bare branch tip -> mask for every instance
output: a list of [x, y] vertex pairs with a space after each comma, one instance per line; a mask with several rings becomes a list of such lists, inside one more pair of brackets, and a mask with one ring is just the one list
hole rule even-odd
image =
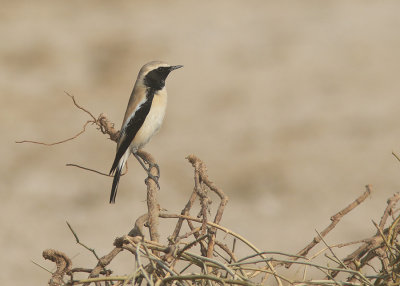
[[400, 157], [393, 151], [392, 150], [392, 154], [400, 163]]

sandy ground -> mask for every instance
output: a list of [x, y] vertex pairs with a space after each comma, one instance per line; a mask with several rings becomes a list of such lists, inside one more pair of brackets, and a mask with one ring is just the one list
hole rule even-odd
[[[127, 232], [135, 219], [145, 211], [144, 172], [131, 157], [129, 174], [121, 180], [116, 205], [107, 204], [112, 179], [69, 167], [65, 163], [74, 163], [108, 172], [114, 157], [115, 145], [92, 127], [75, 141], [51, 147], [28, 144], [14, 144], [16, 140], [27, 139], [52, 142], [69, 137], [78, 132], [88, 117], [73, 106], [64, 91], [74, 94], [79, 102], [96, 114], [105, 113], [119, 127], [138, 70], [146, 62], [157, 59], [186, 66], [168, 78], [169, 103], [165, 123], [161, 131], [146, 148], [157, 158], [162, 172], [160, 198], [162, 206], [172, 212], [179, 212], [192, 190], [192, 170], [184, 157], [193, 152], [207, 163], [210, 176], [231, 198], [221, 223], [253, 241], [260, 249], [295, 252], [308, 243], [317, 229], [321, 231], [329, 222], [329, 217], [364, 191], [364, 185], [372, 183], [373, 193], [370, 199], [342, 221], [327, 239], [331, 243], [361, 239], [375, 232], [371, 219], [378, 220], [388, 197], [400, 188], [400, 165], [390, 153], [400, 151], [399, 98], [400, 82], [400, 32], [399, 2], [347, 1], [255, 2], [237, 1], [140, 1], [13, 1], [1, 1], [0, 20], [0, 83], [2, 135], [1, 146], [1, 241], [0, 280], [6, 285], [45, 285], [50, 275], [33, 264], [31, 259], [51, 269], [52, 263], [43, 261], [41, 254], [45, 248], [55, 248], [70, 254], [76, 266], [94, 265], [94, 258], [88, 264], [85, 251], [77, 246], [65, 223], [70, 221], [82, 240], [103, 255], [109, 251], [114, 238]], [[128, 256], [123, 268], [129, 273], [132, 263]], [[171, 232], [167, 223], [163, 228], [165, 235]]]

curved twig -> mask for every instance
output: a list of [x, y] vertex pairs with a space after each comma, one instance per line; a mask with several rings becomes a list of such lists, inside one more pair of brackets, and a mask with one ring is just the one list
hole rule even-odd
[[82, 130], [80, 132], [73, 136], [69, 138], [59, 141], [51, 143], [40, 142], [36, 141], [27, 140], [17, 141], [14, 143], [30, 143], [42, 145], [49, 146], [51, 146], [64, 143], [75, 139], [85, 132], [86, 130], [87, 125], [90, 123], [94, 124], [95, 122], [88, 120], [84, 125]]
[[89, 111], [88, 110], [77, 103], [74, 96], [65, 91], [63, 92], [70, 97], [72, 99], [75, 106], [80, 109], [86, 113], [91, 117], [92, 117], [93, 121], [97, 122], [96, 121], [96, 119], [94, 115]]

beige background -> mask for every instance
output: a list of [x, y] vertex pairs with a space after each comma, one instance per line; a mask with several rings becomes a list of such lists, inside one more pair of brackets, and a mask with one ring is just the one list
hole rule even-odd
[[[0, 20], [0, 83], [2, 135], [1, 146], [1, 262], [0, 281], [14, 285], [44, 285], [50, 275], [30, 262], [34, 260], [51, 269], [53, 264], [42, 260], [41, 251], [49, 247], [68, 252], [76, 266], [94, 265], [94, 258], [87, 264], [86, 251], [76, 245], [65, 223], [69, 220], [83, 241], [103, 255], [109, 251], [114, 238], [127, 232], [137, 216], [145, 212], [144, 172], [131, 157], [129, 175], [122, 178], [115, 206], [108, 204], [111, 179], [69, 167], [65, 163], [74, 163], [108, 172], [114, 157], [115, 145], [92, 127], [75, 141], [52, 147], [27, 144], [14, 144], [16, 140], [27, 139], [51, 142], [66, 138], [78, 132], [88, 117], [74, 107], [64, 91], [74, 94], [79, 102], [97, 115], [104, 112], [119, 128], [137, 72], [144, 63], [157, 59], [186, 66], [172, 74], [168, 80], [169, 102], [165, 123], [161, 131], [146, 148], [157, 158], [162, 170], [160, 199], [162, 206], [172, 212], [179, 212], [192, 190], [192, 169], [184, 159], [187, 154], [195, 153], [207, 163], [210, 177], [231, 197], [222, 224], [252, 240], [260, 249], [295, 252], [309, 242], [316, 229], [322, 230], [329, 222], [329, 217], [363, 192], [365, 183], [373, 184], [372, 198], [343, 220], [327, 239], [329, 243], [343, 242], [366, 237], [375, 231], [370, 219], [378, 220], [388, 197], [400, 188], [400, 165], [391, 154], [392, 150], [400, 152], [399, 104], [400, 40], [400, 2], [346, 1], [294, 1], [290, 2], [244, 1], [83, 1], [1, 1]], [[129, 273], [132, 261], [127, 255], [123, 268]], [[171, 233], [168, 224], [163, 226], [164, 234]]]

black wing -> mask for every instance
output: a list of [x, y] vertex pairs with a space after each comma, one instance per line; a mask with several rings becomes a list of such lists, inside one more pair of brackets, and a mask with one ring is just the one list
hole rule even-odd
[[117, 167], [120, 160], [127, 150], [138, 131], [142, 126], [150, 110], [154, 96], [154, 91], [148, 89], [147, 93], [146, 100], [139, 108], [131, 118], [127, 124], [125, 128], [122, 128], [120, 137], [122, 141], [120, 142], [119, 147], [117, 151], [116, 156], [109, 174], [112, 174]]

